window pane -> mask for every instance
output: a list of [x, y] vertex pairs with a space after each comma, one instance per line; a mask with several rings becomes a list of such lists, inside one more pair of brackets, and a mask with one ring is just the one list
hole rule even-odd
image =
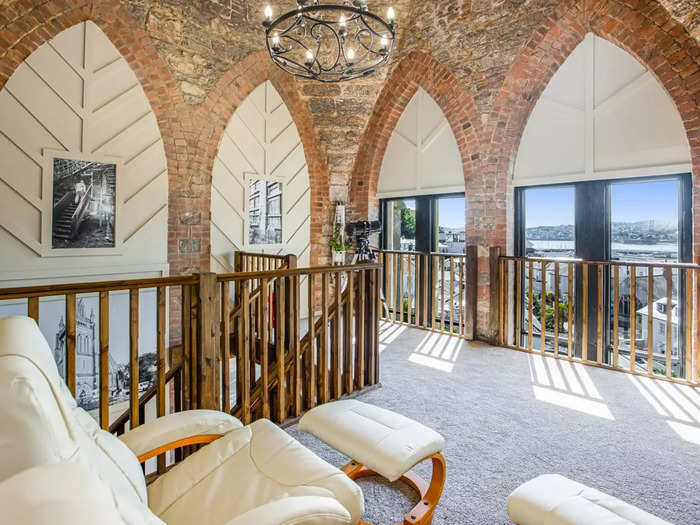
[[653, 260], [674, 262], [678, 260], [679, 236], [678, 227], [679, 189], [677, 180], [624, 183], [611, 184], [611, 222], [612, 241], [611, 254], [613, 259], [649, 261]]
[[[555, 320], [557, 320], [557, 331], [560, 342], [556, 352], [567, 353], [568, 332], [570, 327], [569, 320], [569, 302], [575, 299], [569, 296], [569, 272], [574, 268], [568, 264], [558, 264], [556, 270], [558, 274], [559, 287], [555, 287], [555, 263], [545, 263], [537, 262], [532, 265], [532, 275], [528, 264], [523, 267], [522, 299], [523, 327], [524, 334], [528, 334], [532, 323], [532, 349], [542, 349], [542, 334], [543, 328], [546, 335], [545, 351], [555, 351], [554, 346]], [[523, 200], [524, 209], [525, 251], [526, 256], [549, 258], [575, 256], [574, 224], [575, 220], [575, 187], [550, 187], [548, 188], [532, 188], [524, 191]], [[529, 346], [529, 336], [525, 335], [520, 343]], [[530, 285], [532, 289], [532, 309], [529, 303]]]
[[437, 199], [437, 225], [438, 229], [437, 238], [437, 251], [444, 253], [465, 253], [465, 197], [446, 197]]
[[416, 204], [414, 199], [398, 199], [387, 202], [387, 231], [386, 248], [392, 250], [412, 251], [415, 250], [415, 237], [416, 225], [415, 214]]
[[558, 187], [554, 188], [534, 188], [525, 190], [524, 195], [525, 243], [525, 252], [526, 256], [547, 257], [573, 257], [575, 253], [574, 233], [575, 215], [575, 189], [571, 187]]
[[[614, 280], [611, 276], [611, 340], [613, 344], [617, 343], [619, 353], [618, 366], [625, 369], [630, 369], [632, 334], [631, 318], [635, 318], [634, 334], [635, 356], [635, 368], [642, 373], [647, 371], [648, 350], [651, 344], [653, 359], [652, 369], [655, 373], [666, 374], [666, 352], [671, 351], [671, 375], [679, 376], [682, 357], [679, 342], [679, 322], [681, 311], [678, 298], [680, 276], [677, 269], [652, 268], [651, 279], [648, 267], [637, 267], [624, 265], [618, 268], [618, 335], [616, 341], [614, 330]], [[673, 262], [678, 261], [679, 247], [679, 182], [675, 180], [642, 182], [623, 182], [610, 184], [611, 212], [611, 258], [627, 261], [644, 261]], [[632, 271], [635, 278], [634, 303], [631, 295]], [[670, 349], [668, 349], [667, 324], [670, 323]]]

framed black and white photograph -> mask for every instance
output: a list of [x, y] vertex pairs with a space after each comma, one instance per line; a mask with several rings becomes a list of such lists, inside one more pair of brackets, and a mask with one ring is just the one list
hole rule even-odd
[[262, 245], [271, 246], [283, 244], [283, 183], [279, 180], [246, 177], [246, 188], [248, 192], [246, 204], [247, 208], [246, 222], [247, 226], [247, 241], [249, 246], [258, 246]]
[[49, 151], [45, 153], [45, 164], [44, 191], [50, 199], [45, 199], [47, 209], [43, 214], [43, 243], [45, 255], [105, 255], [117, 252], [119, 247], [118, 226], [119, 201], [118, 196], [118, 176], [120, 169], [120, 159], [84, 155], [79, 153]]

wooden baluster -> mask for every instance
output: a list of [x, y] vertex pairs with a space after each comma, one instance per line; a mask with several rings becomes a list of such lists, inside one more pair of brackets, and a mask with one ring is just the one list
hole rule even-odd
[[223, 411], [230, 413], [231, 409], [230, 396], [230, 334], [231, 336], [230, 323], [231, 308], [230, 297], [230, 282], [221, 282], [221, 348], [222, 370], [222, 394], [223, 398], [222, 403]]
[[498, 302], [498, 333], [497, 340], [499, 345], [504, 345], [504, 294], [505, 293], [504, 286], [504, 263], [503, 259], [499, 259], [498, 264], [498, 281], [499, 285]]
[[619, 358], [619, 266], [614, 264], [613, 269], [613, 344], [613, 367], [617, 369]]
[[356, 325], [355, 377], [356, 387], [363, 390], [365, 382], [365, 320], [366, 314], [370, 309], [366, 302], [367, 271], [362, 269], [359, 273]]
[[581, 348], [581, 359], [585, 361], [588, 360], [588, 292], [589, 270], [589, 265], [585, 262], [582, 266], [582, 332], [581, 339], [582, 343]]
[[546, 350], [545, 346], [546, 344], [546, 295], [547, 297], [546, 288], [546, 277], [547, 265], [545, 261], [541, 261], [541, 306], [540, 317], [541, 329], [540, 327], [541, 343], [540, 351], [543, 356]]
[[464, 263], [465, 261], [463, 257], [458, 258], [459, 276], [459, 294], [458, 292], [459, 300], [458, 310], [459, 320], [459, 334], [461, 337], [465, 337], [464, 314]]
[[404, 283], [405, 263], [405, 259], [404, 254], [399, 254], [399, 261], [398, 284], [398, 288], [399, 292], [398, 296], [399, 300], [399, 322], [404, 323]]
[[630, 265], [630, 294], [629, 317], [630, 343], [630, 371], [634, 372], [636, 368], [636, 290], [636, 266]]
[[190, 331], [189, 352], [190, 356], [191, 398], [191, 408], [199, 408], [199, 387], [200, 389], [198, 374], [196, 373], [197, 367], [197, 350], [199, 343], [198, 311], [200, 307], [200, 299], [196, 286], [189, 286], [189, 314], [190, 318], [189, 325]]
[[329, 306], [329, 274], [325, 271], [322, 275], [322, 322], [320, 340], [320, 351], [318, 359], [320, 372], [320, 390], [321, 403], [327, 403], [330, 399], [329, 369], [328, 366], [329, 316], [328, 310]]
[[316, 367], [316, 350], [315, 345], [316, 341], [315, 322], [314, 314], [315, 306], [314, 274], [308, 273], [308, 327], [309, 347], [307, 351], [306, 370], [305, 369], [306, 376], [307, 410], [316, 407], [316, 390], [317, 386]]
[[262, 331], [259, 333], [260, 341], [261, 384], [262, 396], [262, 417], [268, 420], [270, 416], [269, 368], [269, 341], [268, 336], [269, 314], [269, 282], [267, 278], [261, 279], [259, 317], [259, 323]]
[[667, 300], [666, 307], [666, 377], [671, 378], [672, 361], [671, 360], [673, 347], [672, 338], [672, 317], [673, 303], [672, 268], [666, 268], [666, 296]]
[[379, 295], [379, 286], [381, 275], [379, 270], [372, 270], [370, 278], [370, 302], [372, 303], [370, 313], [371, 325], [369, 346], [370, 344], [368, 371], [368, 384], [373, 385], [379, 383], [379, 363], [378, 356], [379, 350], [378, 315], [377, 308], [378, 303], [377, 299]]
[[445, 329], [445, 280], [445, 260], [444, 256], [440, 256], [439, 261], [440, 272], [441, 278], [440, 301], [440, 310], [441, 330], [444, 331]]
[[341, 301], [341, 276], [340, 272], [335, 272], [335, 303], [334, 332], [333, 330], [334, 340], [331, 349], [331, 362], [332, 384], [332, 395], [333, 399], [338, 399], [342, 396], [342, 392], [340, 351], [342, 342], [341, 339], [341, 312], [342, 308]]
[[597, 363], [602, 365], [603, 359], [603, 265], [597, 264], [598, 289], [597, 306]]
[[533, 293], [533, 280], [534, 264], [532, 260], [530, 260], [528, 266], [528, 301], [529, 305], [528, 312], [529, 319], [528, 330], [528, 350], [533, 351], [533, 326], [534, 322], [533, 303], [534, 296]]
[[[130, 428], [134, 429], [140, 424], [139, 417], [139, 392], [138, 388], [139, 380], [139, 289], [129, 289], [129, 351], [130, 397], [129, 401], [130, 413]], [[183, 344], [183, 361], [185, 369], [188, 373], [189, 367], [184, 350], [186, 341], [190, 331], [183, 328], [182, 336]], [[189, 322], [189, 311], [184, 311], [184, 299], [185, 295], [183, 289], [183, 310], [182, 317], [184, 326], [185, 319]], [[185, 381], [185, 388], [188, 387], [187, 381]], [[184, 373], [186, 379], [188, 377], [187, 373]]]
[[242, 308], [239, 322], [238, 339], [239, 357], [238, 355], [237, 366], [240, 370], [241, 395], [239, 399], [242, 411], [242, 421], [245, 426], [251, 423], [251, 355], [250, 350], [251, 346], [250, 301], [250, 293], [249, 280], [242, 287], [241, 302]]
[[554, 356], [558, 358], [559, 350], [559, 324], [560, 320], [559, 309], [559, 297], [560, 295], [559, 284], [560, 275], [558, 262], [554, 262], [554, 299], [553, 303], [554, 309]]
[[573, 291], [574, 265], [570, 262], [568, 265], [568, 276], [567, 321], [567, 357], [571, 360], [573, 357], [573, 329], [574, 325], [573, 310]]
[[65, 296], [66, 321], [65, 326], [65, 349], [66, 353], [65, 360], [66, 365], [65, 376], [67, 386], [73, 396], [75, 396], [76, 388], [76, 356], [75, 352], [76, 336], [76, 298], [75, 294], [70, 293]]
[[438, 295], [437, 291], [438, 275], [438, 266], [437, 261], [438, 257], [432, 254], [429, 255], [431, 262], [431, 291], [430, 293], [431, 309], [430, 315], [431, 317], [429, 326], [434, 330], [436, 330], [438, 325], [437, 318], [437, 313]]
[[407, 307], [407, 323], [413, 325], [413, 321], [412, 308], [414, 300], [413, 272], [414, 260], [414, 255], [410, 253], [407, 257], [408, 261], [407, 293], [408, 300]]
[[[693, 378], [692, 360], [693, 352], [692, 344], [693, 340], [692, 336], [693, 332], [693, 280], [695, 276], [695, 270], [689, 269], [685, 271], [686, 290], [685, 295], [685, 314], [686, 318], [685, 327], [685, 372], [684, 376], [685, 380], [691, 382]], [[680, 344], [680, 333], [679, 335], [679, 346]]]
[[300, 340], [301, 336], [300, 321], [300, 298], [301, 294], [300, 283], [300, 277], [296, 274], [292, 279], [294, 291], [293, 331], [294, 365], [293, 370], [294, 375], [293, 398], [295, 417], [302, 413], [302, 400], [301, 395], [302, 387], [301, 364], [301, 351]]
[[[387, 310], [386, 315], [387, 313], [386, 319], [390, 321], [390, 315], [389, 311], [390, 301], [389, 277], [389, 273], [391, 254], [386, 254], [386, 256], [382, 255], [384, 267], [384, 272], [383, 276], [384, 280], [384, 289], [383, 287], [385, 302]], [[384, 313], [382, 310], [382, 316]]]
[[653, 374], [653, 324], [654, 314], [653, 309], [654, 305], [653, 274], [654, 268], [651, 266], [648, 267], [648, 300], [647, 309], [648, 313], [647, 320], [647, 374], [652, 377]]
[[[166, 413], [166, 395], [165, 386], [166, 364], [166, 289], [162, 286], [157, 288], [157, 392], [156, 397], [157, 413], [157, 417], [163, 417]], [[159, 475], [164, 473], [166, 467], [165, 454], [160, 454], [157, 460], [157, 467]]]
[[100, 292], [99, 295], [99, 397], [99, 415], [100, 425], [103, 430], [109, 430], [109, 347], [109, 292]]
[[353, 371], [353, 332], [355, 308], [355, 292], [354, 288], [355, 284], [355, 276], [353, 271], [347, 271], [347, 298], [345, 304], [343, 322], [344, 329], [343, 358], [343, 376], [345, 393], [349, 394], [353, 392], [354, 388]]
[[454, 316], [454, 256], [449, 256], [450, 266], [449, 289], [449, 313], [449, 323], [448, 330], [451, 334], [453, 332]]
[[421, 255], [423, 278], [422, 301], [422, 326], [429, 329], [430, 325], [428, 314], [428, 307], [431, 295], [429, 292], [429, 262], [430, 256], [426, 254]]
[[514, 341], [516, 348], [520, 349], [522, 346], [522, 304], [523, 300], [522, 295], [522, 261], [519, 259], [515, 259], [515, 296], [516, 300], [515, 305], [516, 312], [515, 313], [515, 334]]
[[285, 327], [287, 323], [284, 318], [284, 305], [287, 299], [285, 291], [286, 285], [286, 278], [277, 278], [276, 315], [275, 333], [276, 355], [277, 385], [277, 392], [278, 396], [277, 405], [278, 412], [277, 416], [280, 423], [284, 422], [287, 418], [286, 374], [285, 359], [286, 354], [285, 349]]
[[401, 264], [402, 256], [401, 254], [394, 254], [394, 260], [395, 266], [393, 275], [392, 280], [394, 288], [393, 292], [394, 308], [394, 322], [401, 322], [403, 317], [400, 317], [400, 312], [402, 309], [402, 296], [399, 291], [400, 285], [400, 280], [399, 269]]
[[28, 313], [28, 317], [32, 318], [39, 325], [39, 297], [29, 297], [27, 307]]

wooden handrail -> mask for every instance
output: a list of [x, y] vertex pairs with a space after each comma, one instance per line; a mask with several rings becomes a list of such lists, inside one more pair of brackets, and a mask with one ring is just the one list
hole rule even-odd
[[265, 278], [275, 278], [301, 276], [311, 274], [317, 274], [378, 269], [381, 269], [381, 265], [376, 263], [365, 263], [353, 265], [313, 267], [311, 268], [296, 268], [281, 270], [275, 270], [264, 272], [247, 272], [223, 274], [217, 274], [217, 282], [223, 282], [227, 281], [231, 282], [253, 280]]
[[644, 261], [608, 260], [589, 260], [577, 258], [552, 258], [530, 257], [502, 256], [499, 259], [510, 261], [531, 261], [541, 263], [565, 263], [584, 264], [608, 266], [625, 266], [648, 267], [683, 269], [700, 269], [700, 265], [693, 263], [676, 263]]
[[44, 297], [71, 294], [80, 294], [129, 290], [188, 285], [194, 285], [198, 283], [198, 275], [180, 276], [131, 280], [123, 280], [68, 284], [46, 285], [30, 287], [5, 288], [0, 290], [0, 300], [34, 297]]

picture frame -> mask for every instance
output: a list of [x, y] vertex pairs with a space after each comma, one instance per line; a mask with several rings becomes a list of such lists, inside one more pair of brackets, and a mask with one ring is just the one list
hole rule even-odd
[[[244, 174], [244, 210], [244, 246], [246, 250], [253, 250], [265, 253], [277, 253], [284, 248], [287, 238], [285, 214], [285, 192], [286, 180], [278, 177], [261, 176], [257, 174]], [[273, 198], [279, 196], [279, 214], [275, 214], [273, 218], [274, 222], [279, 221], [279, 235], [270, 242], [258, 242], [254, 241], [255, 234], [250, 228], [257, 228], [260, 232], [257, 237], [265, 237], [265, 231], [269, 240], [272, 228], [277, 226], [267, 221], [263, 224], [254, 222], [255, 209], [251, 206], [252, 190], [254, 183], [262, 183], [268, 186], [274, 184], [279, 184], [279, 193], [274, 194]], [[265, 213], [261, 213], [260, 219], [261, 221], [267, 218], [266, 208]], [[260, 202], [257, 207], [262, 210], [266, 203]]]
[[122, 255], [122, 248], [119, 221], [123, 201], [119, 181], [123, 166], [122, 158], [68, 151], [44, 150], [43, 155], [42, 192], [43, 198], [41, 244], [43, 257]]

